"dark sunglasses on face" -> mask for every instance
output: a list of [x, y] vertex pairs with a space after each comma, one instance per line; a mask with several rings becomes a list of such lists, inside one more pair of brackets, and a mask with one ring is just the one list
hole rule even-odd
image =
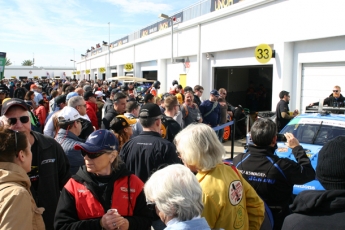
[[99, 157], [100, 156], [104, 154], [104, 152], [102, 153], [103, 152], [99, 153], [90, 153], [83, 150], [81, 150], [81, 154], [84, 158], [86, 155], [91, 159], [94, 159]]
[[334, 90], [332, 91], [338, 93], [338, 90]]
[[[29, 120], [29, 116], [21, 116], [23, 117], [19, 117], [20, 122], [24, 124], [28, 122]], [[16, 118], [8, 118], [8, 121], [9, 125], [14, 125], [16, 124], [18, 119]]]

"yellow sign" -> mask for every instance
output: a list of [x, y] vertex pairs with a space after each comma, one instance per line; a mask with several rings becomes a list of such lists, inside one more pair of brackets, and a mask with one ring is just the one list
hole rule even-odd
[[76, 72], [79, 76], [80, 72], [80, 71], [76, 71]]
[[124, 69], [127, 71], [129, 71], [133, 69], [133, 64], [132, 63], [128, 63], [124, 65]]
[[267, 44], [261, 44], [255, 48], [255, 52], [254, 54], [257, 61], [263, 64], [268, 63], [272, 57], [272, 51], [271, 47]]
[[37, 76], [32, 77], [35, 79], [36, 79], [40, 78]]
[[12, 79], [16, 79], [16, 76], [11, 76]]
[[90, 74], [90, 70], [86, 70], [86, 74]]
[[73, 71], [72, 74], [75, 75], [76, 73], [76, 71]]
[[102, 68], [99, 68], [99, 72], [103, 73], [107, 71], [106, 70], [104, 67], [100, 67]]

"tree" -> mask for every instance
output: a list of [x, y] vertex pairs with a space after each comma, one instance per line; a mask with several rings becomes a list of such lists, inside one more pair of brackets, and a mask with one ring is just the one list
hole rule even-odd
[[32, 66], [33, 64], [34, 63], [30, 60], [25, 60], [22, 62], [22, 66]]
[[5, 65], [8, 66], [12, 65], [11, 61], [9, 61], [11, 60], [6, 58], [5, 61]]

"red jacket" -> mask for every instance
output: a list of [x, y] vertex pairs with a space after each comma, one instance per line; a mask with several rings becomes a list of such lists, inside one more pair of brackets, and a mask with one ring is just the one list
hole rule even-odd
[[34, 112], [38, 119], [40, 123], [41, 127], [43, 127], [44, 126], [47, 115], [46, 110], [44, 106], [40, 105]]
[[92, 124], [97, 130], [99, 129], [97, 115], [96, 116], [97, 108], [97, 104], [92, 102], [86, 101], [86, 112], [89, 117]]
[[[121, 216], [133, 216], [133, 213], [137, 198], [143, 189], [144, 183], [136, 176], [132, 174], [130, 177], [126, 176], [119, 179], [115, 181], [114, 186], [112, 197], [112, 202], [111, 207], [112, 209], [116, 208]], [[101, 204], [93, 195], [89, 189], [87, 189], [85, 185], [78, 182], [72, 178], [66, 183], [65, 188], [75, 199], [75, 204], [78, 216], [80, 220], [84, 220], [89, 219], [98, 218], [102, 217], [105, 213], [103, 208]], [[128, 178], [130, 185], [130, 191], [128, 192]], [[128, 202], [128, 193], [131, 202]]]

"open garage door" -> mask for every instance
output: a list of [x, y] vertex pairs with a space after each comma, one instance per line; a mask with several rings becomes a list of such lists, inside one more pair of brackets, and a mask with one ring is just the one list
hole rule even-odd
[[301, 106], [300, 111], [305, 112], [305, 108], [311, 103], [316, 102], [329, 96], [332, 92], [332, 90], [335, 85], [339, 85], [342, 89], [343, 96], [345, 92], [345, 62], [338, 62], [336, 63], [310, 63], [303, 64], [302, 68], [302, 72], [301, 97]]
[[244, 66], [222, 67], [216, 67], [214, 70], [214, 85], [217, 90], [220, 88], [224, 88], [228, 91], [227, 98], [228, 102], [235, 106], [241, 105], [246, 108], [253, 112], [258, 111], [271, 111], [272, 93], [272, 89], [273, 65], [262, 65], [260, 66]]

